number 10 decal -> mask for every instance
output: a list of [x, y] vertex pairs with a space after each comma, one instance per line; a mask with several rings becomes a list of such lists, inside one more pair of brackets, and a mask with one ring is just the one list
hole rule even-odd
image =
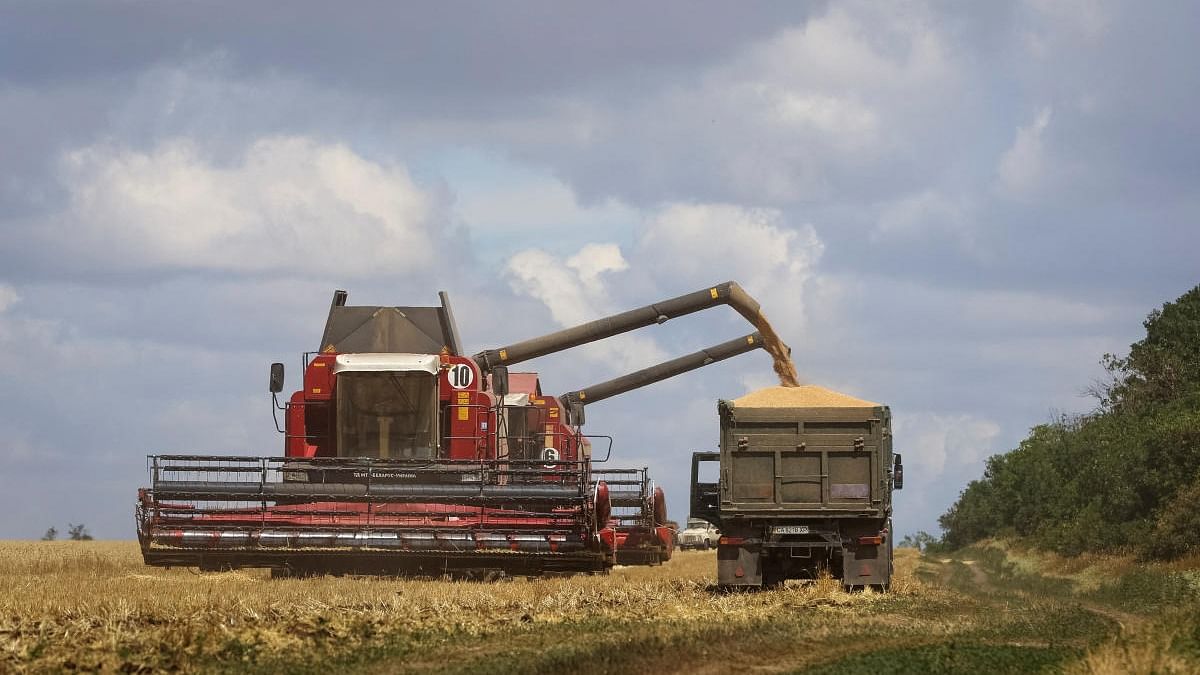
[[448, 381], [453, 388], [458, 389], [464, 389], [470, 387], [473, 382], [474, 376], [472, 368], [466, 364], [457, 364], [450, 367], [447, 372]]

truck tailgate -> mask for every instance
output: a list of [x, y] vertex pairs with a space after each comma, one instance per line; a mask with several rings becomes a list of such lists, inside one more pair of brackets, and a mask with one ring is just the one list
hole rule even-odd
[[723, 435], [722, 507], [745, 511], [787, 511], [808, 510], [831, 513], [876, 511], [882, 507], [886, 484], [886, 455], [890, 450], [890, 438], [886, 437], [886, 409], [738, 409], [727, 417]]

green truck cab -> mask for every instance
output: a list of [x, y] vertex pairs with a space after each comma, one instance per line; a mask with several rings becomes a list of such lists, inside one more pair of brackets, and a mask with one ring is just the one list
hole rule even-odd
[[[718, 544], [718, 585], [724, 587], [774, 586], [789, 578], [814, 579], [824, 568], [848, 589], [872, 587], [883, 591], [890, 586], [892, 571], [892, 490], [902, 488], [903, 472], [900, 455], [893, 454], [890, 408], [862, 401], [862, 407], [755, 407], [724, 400], [718, 402], [721, 429], [720, 452], [696, 452], [692, 460], [691, 516], [713, 523], [723, 533]], [[717, 482], [700, 482], [708, 461], [718, 463]]]

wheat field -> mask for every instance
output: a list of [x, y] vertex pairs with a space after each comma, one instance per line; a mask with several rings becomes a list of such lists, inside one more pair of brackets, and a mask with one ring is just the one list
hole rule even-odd
[[[352, 672], [543, 672], [560, 668], [586, 672], [726, 672], [734, 664], [766, 671], [879, 672], [868, 656], [896, 652], [900, 663], [946, 663], [970, 666], [983, 657], [990, 663], [1057, 663], [1090, 672], [1086, 658], [1111, 660], [1112, 638], [1121, 635], [1121, 621], [1068, 600], [1030, 597], [1015, 605], [1000, 586], [983, 594], [971, 568], [957, 560], [940, 562], [907, 550], [897, 551], [897, 574], [891, 593], [845, 593], [835, 580], [825, 579], [760, 593], [719, 593], [712, 587], [716, 563], [712, 552], [683, 552], [661, 567], [619, 567], [609, 575], [480, 582], [341, 577], [270, 579], [263, 570], [210, 573], [145, 567], [132, 542], [0, 542], [0, 672], [58, 672], [76, 670], [116, 672]], [[965, 645], [943, 654], [944, 645]]]
[[[124, 542], [15, 542], [0, 544], [0, 638], [4, 664], [17, 669], [99, 668], [124, 670], [189, 668], [231, 659], [268, 662], [310, 651], [325, 658], [403, 633], [485, 635], [516, 625], [550, 625], [581, 620], [638, 621], [744, 621], [802, 603], [862, 604], [878, 600], [880, 596], [844, 594], [833, 580], [779, 594], [721, 595], [707, 590], [716, 565], [712, 553], [682, 553], [663, 567], [621, 567], [608, 575], [507, 581], [490, 583], [343, 577], [272, 579], [262, 570], [215, 573], [145, 567], [135, 544]], [[911, 577], [898, 583], [900, 593], [912, 592]]]

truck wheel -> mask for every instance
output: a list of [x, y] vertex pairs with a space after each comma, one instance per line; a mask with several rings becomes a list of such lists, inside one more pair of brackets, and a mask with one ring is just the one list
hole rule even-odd
[[763, 589], [776, 589], [782, 587], [789, 576], [785, 561], [774, 558], [770, 558], [764, 557], [762, 561], [761, 574]]
[[709, 541], [705, 540], [702, 544], [701, 548], [703, 549], [701, 550], [709, 550], [711, 546]]

